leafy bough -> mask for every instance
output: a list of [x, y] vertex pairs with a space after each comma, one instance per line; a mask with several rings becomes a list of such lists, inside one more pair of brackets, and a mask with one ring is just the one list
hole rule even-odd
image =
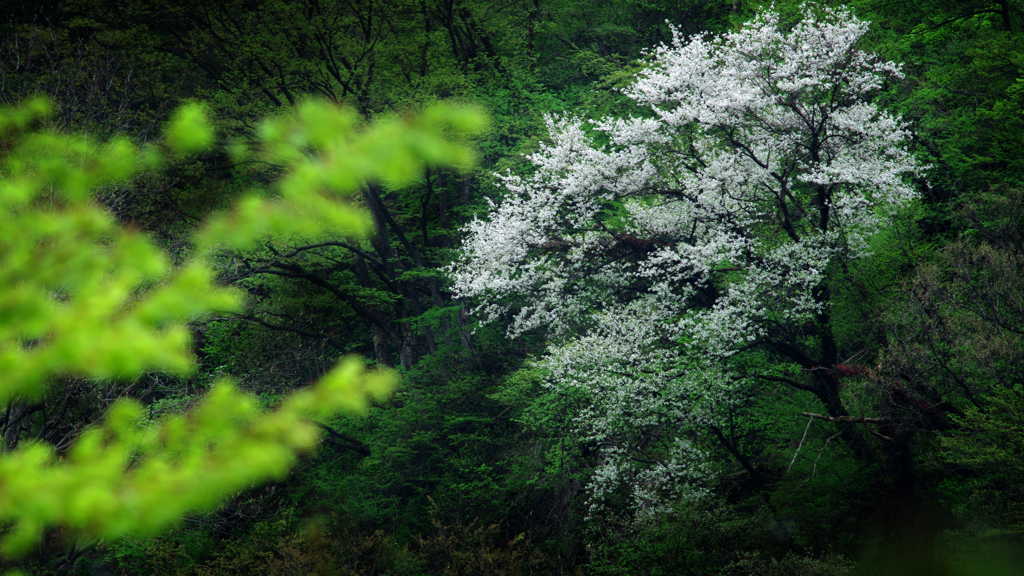
[[[415, 116], [365, 123], [355, 113], [316, 101], [305, 102], [289, 114], [263, 122], [256, 151], [260, 158], [286, 168], [273, 197], [256, 193], [243, 196], [231, 211], [211, 217], [195, 237], [194, 257], [178, 267], [145, 235], [121, 226], [93, 198], [95, 191], [159, 166], [166, 153], [195, 153], [212, 147], [214, 137], [200, 105], [183, 106], [169, 124], [160, 147], [137, 148], [124, 138], [99, 144], [84, 137], [47, 132], [35, 128], [51, 111], [51, 104], [37, 99], [0, 113], [0, 404], [38, 402], [55, 378], [74, 375], [101, 381], [131, 379], [152, 369], [186, 376], [195, 369], [187, 323], [207, 313], [240, 310], [241, 293], [214, 283], [214, 270], [202, 255], [222, 246], [247, 247], [271, 235], [314, 237], [332, 234], [359, 238], [371, 229], [366, 217], [344, 199], [371, 180], [399, 185], [419, 175], [424, 163], [469, 166], [474, 156], [463, 140], [484, 128], [484, 117], [472, 110], [438, 105]], [[317, 422], [339, 413], [359, 414], [389, 397], [397, 382], [389, 371], [367, 372], [364, 361], [348, 357], [313, 386], [288, 396], [270, 413], [256, 399], [237, 390], [230, 379], [220, 379], [195, 409], [148, 424], [141, 403], [127, 398], [114, 403], [101, 424], [85, 431], [65, 453], [43, 443], [27, 442], [0, 457], [0, 526], [4, 526], [2, 552], [13, 557], [31, 550], [47, 527], [61, 526], [69, 536], [91, 540], [155, 534], [191, 511], [209, 510], [225, 498], [255, 484], [284, 476], [301, 452], [311, 450], [320, 440]]]

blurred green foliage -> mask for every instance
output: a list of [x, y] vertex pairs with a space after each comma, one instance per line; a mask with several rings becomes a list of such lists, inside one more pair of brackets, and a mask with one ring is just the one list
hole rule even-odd
[[[209, 262], [196, 257], [175, 268], [146, 236], [122, 227], [92, 198], [95, 190], [159, 165], [163, 153], [153, 146], [139, 150], [123, 138], [99, 145], [86, 139], [33, 129], [51, 111], [48, 102], [36, 100], [0, 112], [2, 155], [0, 275], [0, 402], [33, 401], [59, 376], [77, 374], [102, 381], [133, 379], [147, 369], [183, 374], [195, 369], [187, 322], [215, 311], [238, 310], [240, 293], [214, 284]], [[367, 373], [361, 360], [349, 358], [325, 374], [315, 386], [287, 395], [272, 412], [264, 412], [255, 398], [237, 391], [228, 379], [217, 382], [194, 410], [147, 423], [143, 405], [128, 398], [112, 405], [100, 426], [87, 430], [61, 455], [44, 443], [26, 443], [0, 457], [0, 521], [10, 526], [3, 538], [3, 553], [16, 556], [31, 550], [48, 526], [60, 526], [74, 536], [110, 542], [129, 534], [152, 535], [174, 523], [186, 512], [210, 509], [226, 497], [258, 482], [283, 477], [299, 454], [318, 444], [317, 422], [341, 412], [360, 415], [389, 396], [396, 385], [393, 373]], [[330, 202], [321, 192], [347, 193], [369, 179], [401, 181], [423, 163], [466, 166], [473, 154], [456, 140], [484, 128], [482, 114], [438, 105], [415, 117], [378, 123], [363, 131], [355, 114], [310, 100], [294, 118], [267, 121], [260, 144], [262, 152], [288, 168], [279, 184], [281, 198], [270, 203], [252, 195], [226, 216], [215, 218], [200, 236], [203, 248], [253, 243], [271, 234], [333, 232], [351, 236], [366, 233], [362, 218], [351, 205]], [[214, 139], [202, 107], [190, 104], [173, 115], [162, 144], [174, 153], [195, 153], [210, 147]]]

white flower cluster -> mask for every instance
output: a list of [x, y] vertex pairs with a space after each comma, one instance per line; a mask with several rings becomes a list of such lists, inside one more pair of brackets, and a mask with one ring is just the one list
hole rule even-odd
[[[553, 342], [543, 364], [551, 371], [550, 385], [585, 390], [591, 404], [576, 419], [580, 434], [604, 448], [605, 457], [592, 482], [594, 502], [628, 476], [638, 506], [651, 510], [657, 493], [680, 494], [680, 483], [697, 482], [704, 472], [693, 450], [679, 450], [686, 437], [714, 417], [713, 405], [728, 396], [728, 374], [721, 374], [726, 358], [763, 334], [765, 327], [805, 325], [829, 305], [815, 296], [831, 260], [867, 256], [869, 239], [893, 213], [917, 196], [908, 180], [922, 170], [907, 149], [909, 133], [904, 123], [870, 102], [887, 78], [900, 76], [899, 67], [854, 48], [868, 25], [847, 11], [805, 6], [803, 21], [791, 30], [782, 30], [776, 13], [766, 12], [735, 33], [684, 39], [676, 32], [670, 45], [657, 47], [627, 94], [650, 111], [645, 118], [609, 118], [589, 123], [573, 118], [547, 118], [551, 142], [531, 157], [533, 175], [501, 177], [508, 196], [487, 218], [468, 224], [461, 259], [450, 269], [456, 294], [482, 302], [475, 313], [485, 322], [512, 311], [510, 337], [543, 326]], [[653, 457], [658, 463], [626, 475], [623, 471]]]

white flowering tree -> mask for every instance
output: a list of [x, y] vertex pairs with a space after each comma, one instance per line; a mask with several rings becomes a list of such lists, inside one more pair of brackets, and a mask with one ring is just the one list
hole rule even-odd
[[[484, 322], [510, 314], [510, 337], [543, 326], [551, 344], [540, 364], [547, 369], [547, 385], [587, 399], [574, 421], [580, 436], [599, 448], [600, 461], [591, 479], [592, 512], [602, 506], [602, 496], [622, 487], [638, 510], [655, 511], [666, 495], [698, 494], [710, 469], [693, 439], [709, 432], [756, 474], [720, 433], [720, 411], [753, 382], [783, 382], [817, 397], [834, 422], [848, 416], [839, 395], [841, 361], [833, 333], [828, 276], [839, 262], [869, 256], [869, 239], [917, 195], [909, 181], [920, 169], [907, 149], [907, 126], [871, 102], [888, 78], [900, 76], [899, 67], [855, 48], [869, 25], [846, 11], [806, 6], [800, 23], [786, 31], [773, 11], [765, 12], [734, 33], [685, 39], [676, 34], [671, 45], [656, 48], [626, 95], [639, 105], [639, 116], [588, 121], [549, 117], [550, 143], [531, 156], [532, 176], [501, 176], [508, 195], [486, 218], [468, 224], [461, 258], [451, 269], [456, 294], [481, 302], [475, 312]], [[780, 361], [770, 373], [753, 372], [737, 359], [752, 350]]]

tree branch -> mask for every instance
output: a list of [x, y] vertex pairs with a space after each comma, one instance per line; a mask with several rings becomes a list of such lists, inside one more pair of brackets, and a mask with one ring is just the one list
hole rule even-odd
[[366, 445], [360, 441], [323, 423], [310, 421], [315, 425], [324, 430], [328, 433], [328, 438], [332, 445], [355, 452], [365, 457], [371, 456], [371, 449]]

